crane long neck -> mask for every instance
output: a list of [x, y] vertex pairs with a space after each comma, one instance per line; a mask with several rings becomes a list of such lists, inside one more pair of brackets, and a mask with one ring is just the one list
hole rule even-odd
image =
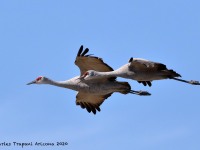
[[108, 77], [114, 77], [121, 76], [121, 73], [117, 70], [113, 70], [115, 71], [105, 72], [98, 72], [98, 77], [100, 77], [104, 78], [105, 76]]
[[76, 84], [73, 83], [73, 82], [69, 80], [63, 81], [56, 81], [49, 79], [48, 80], [47, 84], [48, 84], [56, 86], [70, 89], [74, 90], [78, 90]]

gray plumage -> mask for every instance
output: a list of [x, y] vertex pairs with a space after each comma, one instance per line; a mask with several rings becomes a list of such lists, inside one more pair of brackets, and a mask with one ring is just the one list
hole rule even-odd
[[113, 70], [110, 66], [105, 63], [104, 63], [102, 59], [94, 56], [89, 55], [85, 55], [88, 53], [89, 49], [87, 47], [84, 51], [82, 46], [81, 46], [77, 54], [76, 61], [75, 59], [75, 64], [79, 67], [81, 74], [80, 72], [81, 75], [65, 81], [54, 81], [46, 77], [41, 76], [39, 77], [35, 80], [29, 83], [28, 84], [28, 85], [33, 84], [48, 84], [61, 87], [66, 88], [73, 90], [78, 91], [78, 93], [76, 97], [76, 104], [80, 106], [81, 108], [85, 109], [89, 112], [93, 112], [95, 115], [97, 111], [100, 111], [100, 106], [104, 101], [106, 99], [112, 95], [112, 93], [117, 92], [124, 94], [133, 93], [131, 94], [144, 95], [150, 95], [148, 92], [144, 91], [135, 91], [131, 90], [131, 88], [128, 82], [120, 82], [116, 81], [116, 77], [107, 77], [90, 81], [82, 80], [83, 79], [79, 76], [83, 76], [86, 71], [89, 70], [93, 70], [101, 72], [113, 71]]
[[177, 73], [173, 70], [171, 69], [167, 69], [166, 65], [163, 64], [139, 58], [131, 58], [128, 63], [117, 69], [113, 71], [105, 72], [100, 72], [92, 70], [88, 70], [82, 77], [84, 79], [89, 81], [90, 80], [96, 80], [101, 78], [114, 77], [119, 77], [126, 78], [138, 81], [139, 83], [143, 83], [143, 85], [147, 85], [151, 86], [152, 84], [151, 82], [155, 80], [169, 79], [173, 79], [179, 81], [195, 85], [200, 85], [199, 81], [195, 81], [193, 80], [189, 81], [177, 78], [177, 77], [181, 77], [181, 75]]

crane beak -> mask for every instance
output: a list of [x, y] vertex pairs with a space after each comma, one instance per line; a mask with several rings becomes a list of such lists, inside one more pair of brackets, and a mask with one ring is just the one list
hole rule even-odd
[[85, 75], [83, 75], [78, 78], [76, 79], [83, 80], [84, 80]]
[[85, 79], [85, 77], [89, 74], [82, 74], [84, 75], [80, 76], [80, 79]]
[[26, 84], [28, 85], [37, 83], [36, 82], [36, 80], [33, 81], [28, 83]]
[[87, 75], [84, 75], [80, 76], [80, 79], [84, 79], [86, 76]]

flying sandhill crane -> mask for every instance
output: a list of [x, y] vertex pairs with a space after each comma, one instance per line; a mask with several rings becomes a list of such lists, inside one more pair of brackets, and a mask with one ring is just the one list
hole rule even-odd
[[[96, 110], [100, 112], [100, 106], [104, 101], [106, 99], [112, 95], [112, 93], [117, 92], [124, 94], [128, 94], [128, 93], [140, 95], [149, 95], [151, 94], [145, 91], [137, 91], [131, 90], [131, 88], [128, 82], [120, 82], [116, 81], [116, 77], [111, 77], [89, 81], [81, 80], [80, 76], [75, 77], [69, 80], [63, 81], [54, 81], [46, 77], [42, 76], [40, 76], [35, 80], [27, 84], [27, 85], [34, 84], [48, 84], [78, 91], [78, 93], [76, 97], [76, 105], [80, 105], [82, 109], [86, 109], [89, 113], [92, 112], [96, 115]], [[76, 58], [75, 63], [79, 68], [81, 73], [81, 75], [88, 70], [94, 69], [93, 70], [106, 72], [109, 71], [113, 71], [113, 69], [105, 63], [104, 63], [102, 59], [90, 55], [86, 55], [90, 49], [86, 48], [83, 52], [83, 46], [81, 46], [79, 50]]]
[[175, 78], [177, 77], [181, 77], [181, 75], [172, 70], [167, 69], [166, 65], [163, 64], [139, 58], [130, 58], [129, 63], [128, 63], [116, 70], [107, 72], [100, 72], [93, 70], [89, 70], [84, 73], [81, 77], [83, 79], [89, 81], [89, 80], [105, 78], [110, 77], [119, 77], [131, 79], [138, 81], [139, 83], [143, 83], [144, 86], [147, 86], [146, 85], [150, 86], [153, 84], [150, 82], [154, 80], [171, 79], [187, 83], [194, 85], [200, 85], [199, 81], [195, 81], [193, 80], [189, 81], [181, 79]]

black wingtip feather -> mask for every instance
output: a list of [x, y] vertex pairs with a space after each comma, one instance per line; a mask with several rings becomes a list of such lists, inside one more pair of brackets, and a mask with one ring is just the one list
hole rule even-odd
[[86, 103], [82, 102], [84, 103], [80, 102], [76, 102], [76, 105], [81, 105], [79, 106], [83, 109], [86, 109], [90, 114], [91, 112], [95, 115], [98, 110], [100, 113], [101, 110], [99, 106], [98, 105], [94, 105], [89, 103], [84, 102]]
[[146, 81], [146, 82], [150, 88], [152, 85], [151, 81]]
[[94, 115], [95, 113], [96, 115], [96, 110], [94, 106], [92, 104], [88, 103], [88, 104], [90, 108]]
[[95, 106], [95, 107], [100, 113], [101, 110], [99, 106]]
[[145, 87], [147, 84], [146, 82], [142, 82], [142, 83]]
[[152, 85], [151, 81], [138, 81], [138, 83], [142, 83], [145, 87], [147, 84], [150, 88]]
[[81, 55], [81, 56], [85, 56], [85, 54], [89, 52], [89, 49], [87, 47], [82, 54]]
[[85, 108], [84, 104], [80, 103], [81, 108], [85, 109]]
[[133, 61], [133, 57], [132, 56], [129, 60], [129, 63]]
[[78, 52], [77, 55], [78, 56], [80, 56], [83, 50], [83, 45], [80, 46], [82, 47], [80, 47]]
[[86, 107], [86, 109], [90, 114], [91, 110], [89, 107]]

